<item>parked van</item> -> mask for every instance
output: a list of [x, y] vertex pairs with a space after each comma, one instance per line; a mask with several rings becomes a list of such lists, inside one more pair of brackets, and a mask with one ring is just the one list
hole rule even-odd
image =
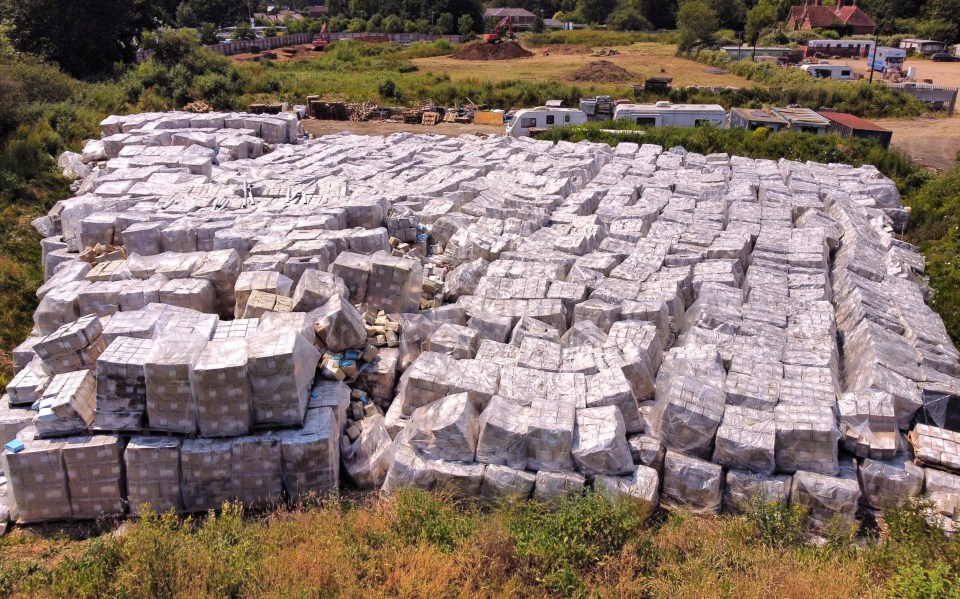
[[710, 124], [723, 128], [726, 117], [726, 112], [722, 106], [715, 104], [673, 104], [668, 101], [660, 101], [655, 104], [622, 104], [617, 106], [614, 113], [614, 120], [625, 119], [635, 124], [657, 127], [673, 126], [680, 127], [693, 127]]
[[587, 115], [582, 110], [570, 108], [557, 108], [541, 106], [536, 108], [518, 110], [506, 127], [506, 135], [518, 137], [530, 136], [531, 130], [542, 130], [561, 126], [583, 124], [587, 122]]
[[876, 49], [876, 53], [872, 53], [868, 56], [867, 67], [880, 72], [885, 72], [889, 69], [902, 70], [906, 56], [906, 50], [898, 48], [886, 47], [881, 46]]
[[821, 64], [805, 64], [799, 68], [813, 77], [847, 81], [855, 80], [856, 76], [851, 67], [843, 65]]

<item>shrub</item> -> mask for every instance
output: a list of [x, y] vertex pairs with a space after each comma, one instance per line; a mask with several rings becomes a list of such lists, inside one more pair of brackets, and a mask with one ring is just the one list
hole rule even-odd
[[780, 548], [800, 546], [805, 541], [808, 519], [807, 510], [801, 506], [793, 506], [777, 501], [765, 501], [759, 496], [755, 501], [748, 506], [745, 512], [745, 517], [755, 528], [756, 538], [767, 545], [773, 547]]
[[393, 502], [393, 520], [392, 528], [396, 537], [405, 544], [414, 544], [424, 541], [448, 551], [458, 546], [475, 529], [475, 522], [468, 513], [461, 512], [448, 496], [438, 495], [417, 489], [402, 489], [397, 492]]
[[957, 581], [957, 577], [948, 564], [938, 563], [929, 568], [917, 563], [910, 563], [901, 566], [889, 585], [891, 596], [901, 599], [947, 599], [960, 597], [960, 585]]
[[378, 92], [381, 97], [386, 99], [399, 100], [400, 96], [400, 91], [395, 82], [391, 79], [387, 79], [379, 84], [378, 88]]

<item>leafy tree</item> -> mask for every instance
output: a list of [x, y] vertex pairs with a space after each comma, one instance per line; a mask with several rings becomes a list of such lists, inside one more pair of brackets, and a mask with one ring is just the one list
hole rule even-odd
[[210, 22], [222, 27], [235, 23], [247, 16], [247, 6], [243, 3], [236, 0], [182, 0], [176, 11], [176, 20], [179, 25], [189, 27], [197, 27], [204, 22]]
[[689, 49], [699, 42], [708, 42], [718, 27], [718, 20], [715, 12], [704, 0], [689, 0], [681, 5], [677, 17], [677, 25], [680, 36], [680, 49]]
[[592, 23], [604, 23], [610, 15], [616, 8], [617, 4], [617, 0], [580, 0], [577, 4], [577, 9], [585, 22]]
[[382, 14], [378, 12], [371, 16], [367, 23], [367, 30], [371, 32], [378, 32], [383, 31], [383, 23], [384, 19]]
[[274, 25], [270, 25], [265, 28], [263, 33], [264, 37], [272, 38], [277, 36], [277, 29]]
[[629, 31], [652, 30], [653, 26], [650, 21], [643, 16], [640, 12], [626, 7], [622, 7], [613, 13], [607, 20], [607, 24], [613, 29], [623, 31]]
[[467, 36], [475, 32], [475, 20], [470, 14], [464, 14], [457, 20], [457, 29], [459, 34], [463, 36]]
[[[924, 9], [925, 16], [929, 19], [947, 21], [955, 23], [960, 22], [960, 0], [929, 0]], [[904, 16], [913, 16], [911, 15], [901, 15]]]
[[0, 16], [11, 25], [9, 33], [10, 41], [17, 50], [38, 55], [57, 63], [70, 74], [81, 77], [108, 73], [118, 61], [132, 61], [136, 49], [135, 44], [143, 30], [155, 28], [162, 13], [160, 2], [155, 5], [143, 0], [100, 0], [93, 2], [46, 0], [0, 0]]
[[546, 27], [545, 22], [543, 18], [542, 13], [538, 12], [536, 15], [532, 28], [533, 33], [541, 33], [545, 31]]
[[219, 39], [217, 35], [218, 28], [212, 23], [203, 23], [197, 28], [201, 45], [213, 45], [219, 43]]
[[747, 43], [753, 47], [752, 58], [755, 58], [756, 47], [763, 30], [772, 26], [777, 23], [777, 16], [775, 7], [766, 0], [760, 0], [761, 1], [747, 13], [745, 31], [745, 36]]
[[743, 29], [746, 18], [747, 8], [743, 0], [710, 0], [709, 4], [716, 14], [721, 28], [731, 29], [738, 31]]
[[403, 32], [403, 21], [396, 15], [391, 14], [384, 18], [382, 24], [382, 28], [385, 32], [392, 33], [398, 33]]
[[256, 39], [256, 34], [250, 25], [246, 22], [241, 22], [236, 25], [232, 38], [233, 41], [252, 40]]
[[625, 0], [620, 6], [620, 10], [629, 10], [634, 11], [645, 17], [654, 26], [651, 28], [670, 29], [676, 28], [676, 3], [672, 0]]
[[456, 22], [452, 13], [444, 12], [438, 17], [436, 25], [442, 34], [448, 35], [454, 33], [456, 26]]
[[353, 33], [363, 32], [366, 28], [366, 23], [363, 19], [355, 18], [351, 19], [347, 26], [347, 31]]

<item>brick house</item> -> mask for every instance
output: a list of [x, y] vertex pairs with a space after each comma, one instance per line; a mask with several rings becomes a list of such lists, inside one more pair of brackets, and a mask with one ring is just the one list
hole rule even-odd
[[856, 4], [856, 0], [849, 5], [844, 4], [845, 0], [838, 0], [837, 6], [824, 6], [821, 0], [808, 0], [805, 5], [791, 7], [787, 22], [788, 29], [797, 30], [812, 30], [818, 28], [830, 28], [839, 24], [848, 27], [850, 35], [874, 35], [876, 23], [863, 11]]

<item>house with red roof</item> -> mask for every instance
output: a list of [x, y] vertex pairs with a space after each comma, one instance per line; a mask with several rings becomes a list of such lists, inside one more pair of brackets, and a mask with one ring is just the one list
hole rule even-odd
[[874, 35], [876, 23], [863, 11], [856, 4], [855, 0], [849, 5], [845, 5], [845, 0], [839, 0], [835, 6], [828, 5], [824, 6], [821, 0], [807, 0], [807, 3], [801, 6], [792, 6], [787, 21], [788, 28], [794, 30], [811, 30], [819, 28], [829, 28], [843, 25], [851, 35]]

